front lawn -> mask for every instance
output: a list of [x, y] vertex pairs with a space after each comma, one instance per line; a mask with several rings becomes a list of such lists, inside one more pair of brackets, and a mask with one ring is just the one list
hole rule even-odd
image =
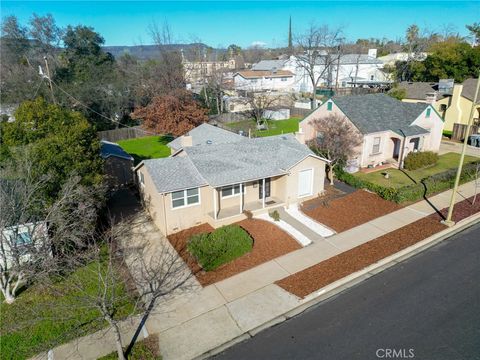
[[[54, 285], [52, 289], [47, 288], [40, 283], [33, 285], [20, 294], [13, 304], [0, 303], [0, 329], [1, 335], [0, 339], [1, 359], [25, 359], [31, 357], [40, 352], [48, 350], [60, 344], [65, 343], [75, 338], [89, 334], [105, 327], [106, 323], [99, 319], [99, 312], [89, 307], [83, 307], [79, 299], [84, 293], [72, 287], [70, 281], [74, 277], [85, 282], [84, 288], [94, 294], [98, 291], [97, 283], [99, 278], [93, 276], [99, 263], [92, 263], [84, 267], [80, 268], [69, 278], [63, 280]], [[122, 318], [132, 313], [134, 307], [133, 299], [127, 301], [128, 296], [120, 296], [119, 310], [117, 317]], [[119, 284], [118, 293], [125, 294], [125, 288]]]
[[188, 249], [205, 271], [212, 271], [224, 264], [229, 262], [251, 251], [253, 244], [253, 240], [246, 231], [237, 225], [228, 225], [217, 229], [212, 232], [206, 233], [196, 234], [191, 237], [188, 244]]
[[[399, 188], [408, 185], [414, 184], [429, 176], [443, 172], [447, 170], [457, 168], [460, 156], [460, 154], [451, 152], [439, 156], [439, 160], [436, 165], [411, 171], [395, 169], [394, 168], [381, 170], [368, 173], [359, 172], [354, 174], [354, 176], [362, 180], [381, 186]], [[479, 158], [471, 156], [465, 156], [464, 164], [465, 164], [480, 160]], [[389, 174], [389, 179], [385, 179], [384, 175], [387, 171]]]
[[261, 137], [277, 135], [296, 132], [299, 130], [299, 122], [303, 119], [295, 117], [284, 120], [268, 120], [268, 130], [257, 130], [256, 126], [256, 122], [253, 120], [244, 120], [239, 122], [229, 123], [224, 124], [229, 127], [233, 130], [237, 132], [242, 129], [247, 135], [249, 129], [251, 128], [252, 136], [257, 137]]
[[138, 138], [118, 141], [118, 144], [127, 152], [133, 156], [135, 160], [135, 164], [137, 164], [143, 160], [148, 159], [160, 158], [167, 157], [171, 154], [170, 148], [166, 144], [173, 140], [173, 138], [169, 136], [149, 136]]

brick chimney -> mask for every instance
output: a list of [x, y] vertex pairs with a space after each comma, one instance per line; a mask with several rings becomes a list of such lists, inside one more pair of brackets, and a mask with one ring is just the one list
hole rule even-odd
[[184, 135], [182, 136], [181, 137], [181, 144], [182, 148], [189, 147], [193, 146], [193, 141], [192, 136], [188, 135]]

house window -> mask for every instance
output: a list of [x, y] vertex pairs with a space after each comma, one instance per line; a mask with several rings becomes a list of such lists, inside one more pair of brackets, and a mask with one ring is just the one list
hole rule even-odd
[[[240, 184], [237, 184], [235, 185], [223, 187], [221, 191], [222, 193], [222, 198], [226, 198], [239, 195], [240, 193]], [[245, 184], [243, 187], [243, 194], [245, 194]]]
[[257, 83], [257, 79], [252, 79], [251, 82], [253, 83]]
[[327, 102], [327, 110], [330, 111], [332, 110], [333, 106], [332, 102]]
[[381, 137], [375, 137], [373, 143], [372, 153], [375, 154], [376, 154], [380, 153], [380, 149]]
[[281, 80], [282, 82], [286, 82], [287, 80], [287, 78], [286, 77], [282, 77]]
[[431, 114], [431, 108], [427, 108], [426, 113], [426, 118], [429, 118]]
[[141, 184], [144, 185], [144, 174], [141, 172], [139, 172], [139, 179]]
[[442, 111], [446, 111], [447, 107], [447, 105], [445, 104], [441, 104], [440, 107], [441, 112]]
[[186, 206], [195, 205], [200, 203], [199, 192], [198, 188], [194, 188], [190, 189], [173, 192], [171, 193], [172, 197], [172, 208], [177, 208]]
[[32, 244], [32, 240], [30, 234], [27, 232], [21, 232], [16, 235], [13, 239], [16, 246], [23, 246], [27, 245]]
[[374, 75], [371, 75], [370, 78], [371, 81], [375, 80], [374, 79]]

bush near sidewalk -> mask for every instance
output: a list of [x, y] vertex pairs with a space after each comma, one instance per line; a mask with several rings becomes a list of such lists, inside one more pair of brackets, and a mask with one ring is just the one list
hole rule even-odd
[[404, 165], [406, 170], [411, 170], [409, 171], [415, 170], [429, 166], [434, 165], [438, 162], [440, 156], [436, 153], [431, 151], [426, 151], [424, 152], [410, 152], [406, 157], [404, 161]]
[[[363, 188], [376, 193], [384, 199], [398, 203], [407, 202], [412, 202], [417, 201], [424, 197], [453, 188], [457, 169], [454, 168], [446, 171], [429, 176], [414, 184], [397, 188], [384, 186], [372, 183], [361, 179], [340, 169], [337, 170], [337, 179], [338, 179], [356, 188]], [[460, 184], [475, 180], [477, 167], [480, 162], [472, 162], [474, 163], [464, 164], [460, 179]]]
[[249, 234], [238, 225], [228, 225], [217, 229], [210, 233], [204, 233], [193, 235], [190, 239], [187, 246], [188, 250], [195, 258], [205, 271], [212, 271], [224, 264], [229, 262], [251, 251], [253, 246], [253, 241]]
[[[150, 336], [140, 341], [137, 341], [133, 347], [132, 351], [128, 357], [129, 360], [161, 360], [162, 358], [159, 354], [159, 350], [158, 337], [154, 336]], [[119, 358], [116, 352], [112, 352], [111, 354], [105, 356], [98, 359], [99, 360], [115, 360]]]

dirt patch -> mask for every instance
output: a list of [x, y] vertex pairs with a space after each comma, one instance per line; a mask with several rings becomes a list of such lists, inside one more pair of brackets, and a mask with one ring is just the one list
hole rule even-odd
[[303, 203], [301, 209], [304, 213], [319, 222], [333, 229], [338, 233], [342, 232], [389, 213], [401, 208], [399, 205], [383, 199], [377, 195], [363, 190], [358, 190], [345, 196], [328, 201], [322, 201], [323, 196]]
[[[446, 228], [447, 227], [439, 222], [443, 219], [439, 214], [435, 213], [359, 246], [333, 257], [318, 264], [276, 282], [282, 288], [302, 298], [311, 293], [329, 284], [364, 268], [382, 259], [406, 248]], [[471, 203], [472, 197], [456, 204], [453, 219], [455, 221], [459, 221], [480, 211], [480, 200], [473, 205]], [[441, 210], [442, 215], [446, 215], [448, 209], [446, 208]]]
[[203, 224], [177, 233], [169, 236], [168, 239], [183, 259], [194, 273], [201, 285], [204, 286], [220, 281], [280, 256], [290, 252], [301, 248], [300, 244], [288, 234], [273, 224], [262, 220], [254, 219], [249, 219], [236, 223], [247, 231], [254, 241], [252, 251], [236, 259], [229, 263], [223, 265], [213, 271], [207, 272], [203, 271], [185, 247], [190, 237], [194, 234], [213, 231], [213, 228], [207, 224]]

